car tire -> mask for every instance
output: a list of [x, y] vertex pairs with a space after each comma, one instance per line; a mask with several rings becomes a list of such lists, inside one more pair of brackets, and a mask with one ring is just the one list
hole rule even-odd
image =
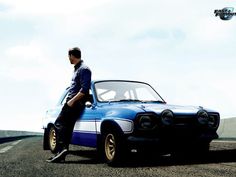
[[56, 153], [58, 149], [57, 134], [56, 128], [53, 126], [52, 125], [49, 129], [48, 136], [48, 141], [49, 151], [50, 149], [52, 153]]
[[113, 166], [120, 164], [121, 160], [122, 161], [124, 154], [124, 148], [122, 139], [118, 132], [119, 131], [111, 130], [109, 131], [107, 131], [103, 134], [102, 141], [103, 155], [104, 159], [108, 165]]

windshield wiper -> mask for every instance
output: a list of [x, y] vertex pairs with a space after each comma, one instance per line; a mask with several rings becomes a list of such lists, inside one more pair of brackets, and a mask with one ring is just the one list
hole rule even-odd
[[159, 100], [145, 100], [131, 99], [122, 99], [118, 100], [114, 100], [109, 102], [137, 102], [146, 103], [150, 102], [161, 103], [166, 103], [166, 102]]
[[154, 101], [152, 102], [161, 103], [167, 103], [165, 101], [157, 100], [158, 101]]
[[146, 103], [150, 102], [159, 103], [167, 103], [161, 100], [144, 100], [141, 102]]
[[144, 102], [142, 100], [134, 99], [122, 99], [120, 100], [116, 100], [114, 101], [120, 102], [125, 101], [130, 102], [128, 101], [140, 102]]

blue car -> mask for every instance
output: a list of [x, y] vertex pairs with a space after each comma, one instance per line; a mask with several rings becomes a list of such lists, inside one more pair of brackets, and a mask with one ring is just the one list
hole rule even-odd
[[[82, 115], [78, 119], [74, 127], [71, 144], [97, 148], [99, 154], [103, 156], [108, 164], [113, 164], [120, 161], [124, 157], [125, 153], [130, 152], [148, 151], [152, 150], [162, 153], [169, 153], [173, 152], [177, 149], [187, 148], [191, 148], [197, 151], [204, 150], [209, 150], [209, 145], [212, 140], [218, 138], [217, 131], [220, 120], [220, 116], [218, 112], [198, 106], [180, 106], [167, 104], [161, 96], [148, 84], [143, 82], [122, 80], [101, 80], [97, 81], [92, 81], [91, 86], [90, 95], [86, 103], [86, 107]], [[55, 153], [57, 146], [57, 135], [54, 123], [65, 101], [68, 90], [67, 88], [54, 108], [48, 110], [43, 120], [44, 136], [44, 141], [43, 145], [45, 150], [50, 150]]]

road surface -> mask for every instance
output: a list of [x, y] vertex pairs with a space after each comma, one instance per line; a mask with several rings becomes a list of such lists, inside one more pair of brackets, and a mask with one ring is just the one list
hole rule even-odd
[[78, 176], [91, 177], [106, 177], [110, 176], [125, 177], [131, 176], [140, 177], [158, 176], [159, 177], [178, 177], [204, 176], [213, 177], [230, 176], [228, 177], [236, 176], [236, 141], [230, 141], [212, 142], [209, 154], [203, 159], [194, 158], [192, 159], [176, 159], [169, 155], [160, 157], [159, 158], [155, 157], [144, 158], [138, 155], [132, 155], [132, 158], [125, 164], [119, 167], [110, 167], [106, 164], [98, 160], [96, 154], [96, 150], [77, 146], [71, 146], [71, 152], [67, 157], [65, 163], [58, 164], [48, 163], [44, 160], [51, 156], [51, 152], [42, 150], [42, 137], [40, 136], [26, 138], [13, 140], [0, 144], [0, 177], [43, 177], [52, 176], [63, 177], [74, 177]]

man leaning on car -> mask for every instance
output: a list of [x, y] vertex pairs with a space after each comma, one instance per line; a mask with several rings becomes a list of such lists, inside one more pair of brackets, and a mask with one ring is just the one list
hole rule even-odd
[[56, 154], [52, 157], [46, 160], [48, 162], [60, 162], [64, 161], [66, 156], [68, 153], [69, 146], [74, 126], [76, 120], [85, 108], [85, 102], [89, 92], [91, 81], [91, 70], [86, 66], [81, 58], [81, 50], [77, 47], [73, 47], [75, 48], [69, 49], [68, 54], [70, 62], [74, 67], [74, 72], [68, 94], [66, 100], [66, 102], [62, 108], [60, 113], [55, 122], [55, 126], [57, 130], [58, 146], [58, 150]]

